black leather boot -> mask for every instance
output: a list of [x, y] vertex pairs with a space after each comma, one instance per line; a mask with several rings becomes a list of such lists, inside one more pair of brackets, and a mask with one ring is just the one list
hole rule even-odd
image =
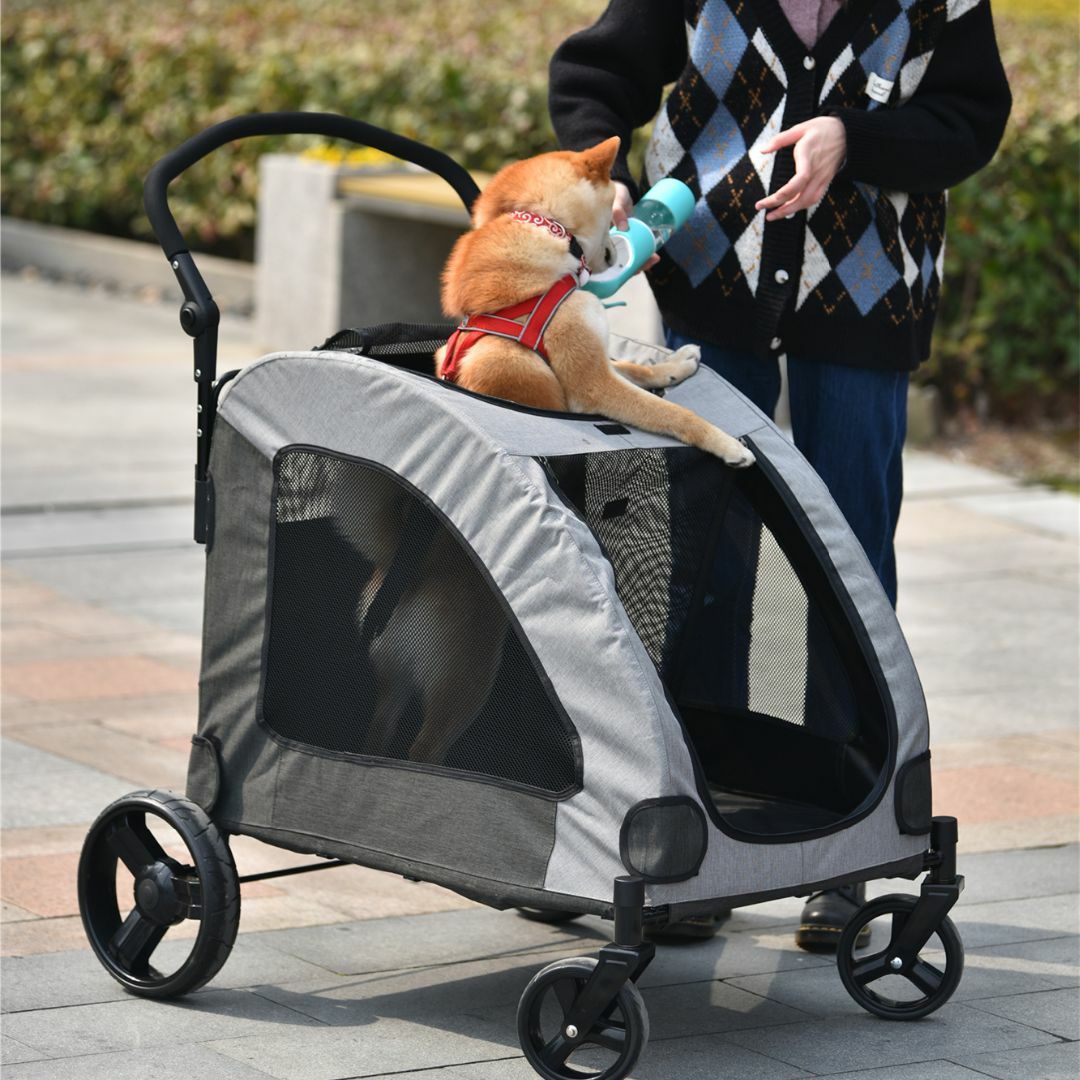
[[664, 943], [707, 940], [716, 936], [720, 926], [730, 915], [731, 911], [721, 911], [713, 914], [689, 917], [669, 923], [661, 927], [645, 927], [643, 932], [645, 940]]
[[[796, 945], [804, 950], [814, 952], [835, 952], [842, 932], [847, 923], [865, 902], [865, 883], [859, 883], [813, 894], [808, 899], [803, 909], [795, 939]], [[856, 948], [863, 948], [869, 943], [871, 931], [869, 924], [860, 931], [856, 942]]]

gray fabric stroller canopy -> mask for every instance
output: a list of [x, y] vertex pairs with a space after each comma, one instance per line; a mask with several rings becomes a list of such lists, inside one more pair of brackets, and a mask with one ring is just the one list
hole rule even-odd
[[920, 873], [931, 819], [926, 715], [921, 689], [901, 632], [873, 571], [823, 485], [781, 431], [721, 378], [704, 368], [669, 395], [753, 446], [759, 465], [737, 472], [693, 448], [598, 418], [541, 413], [482, 398], [420, 374], [446, 329], [398, 326], [354, 335], [355, 348], [273, 354], [247, 368], [224, 387], [214, 432], [200, 720], [188, 791], [230, 830], [435, 881], [498, 906], [553, 900], [566, 910], [608, 911], [613, 878], [628, 871], [646, 878], [648, 905], [688, 913], [728, 899], [787, 894], [833, 879]]

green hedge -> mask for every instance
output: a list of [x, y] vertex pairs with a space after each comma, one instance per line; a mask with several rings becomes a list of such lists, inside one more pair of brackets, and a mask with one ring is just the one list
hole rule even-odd
[[[16, 216], [121, 235], [148, 236], [141, 206], [141, 179], [158, 156], [207, 124], [247, 111], [302, 109], [344, 112], [443, 148], [471, 169], [488, 169], [554, 145], [546, 110], [546, 65], [552, 49], [568, 32], [595, 19], [603, 0], [561, 0], [537, 6], [525, 18], [519, 4], [478, 5], [460, 0], [307, 0], [201, 0], [152, 6], [140, 0], [83, 0], [79, 3], [8, 0], [2, 14], [2, 210]], [[1078, 134], [1074, 16], [1065, 0], [999, 0], [998, 32], [1017, 104], [1000, 154], [986, 171], [953, 191], [944, 296], [933, 358], [918, 377], [938, 387], [949, 408], [1020, 418], [1075, 409], [1078, 366], [1077, 279]], [[308, 146], [311, 141], [252, 140], [200, 163], [173, 188], [172, 206], [182, 229], [204, 250], [245, 256], [251, 253], [257, 156], [267, 150]]]
[[949, 412], [1028, 423], [1038, 418], [1075, 419], [1080, 371], [1080, 320], [1078, 316], [1078, 238], [1080, 127], [1078, 121], [1075, 10], [1068, 21], [1032, 18], [1030, 11], [1024, 19], [998, 19], [998, 37], [1014, 95], [1014, 109], [1000, 151], [987, 169], [951, 191], [943, 297], [931, 361], [919, 372], [920, 381], [938, 387]]
[[[3, 211], [16, 216], [122, 235], [148, 236], [141, 210], [141, 181], [154, 159], [208, 124], [249, 111], [308, 110], [341, 112], [419, 139], [448, 152], [470, 169], [493, 170], [508, 160], [554, 148], [546, 106], [548, 56], [568, 31], [592, 22], [600, 5], [594, 0], [557, 0], [525, 18], [516, 4], [477, 5], [459, 0], [383, 0], [377, 3], [340, 0], [195, 0], [150, 6], [141, 0], [80, 0], [79, 4], [8, 1], [2, 15]], [[203, 161], [175, 186], [174, 211], [182, 229], [207, 249], [232, 255], [251, 252], [257, 155], [283, 146], [282, 140], [252, 140]], [[290, 140], [288, 147], [310, 146], [310, 140]]]

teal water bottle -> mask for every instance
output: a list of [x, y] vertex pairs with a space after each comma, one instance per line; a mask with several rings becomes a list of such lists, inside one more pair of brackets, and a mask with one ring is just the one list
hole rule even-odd
[[657, 182], [634, 207], [625, 230], [611, 229], [610, 234], [615, 257], [613, 265], [601, 273], [592, 275], [583, 287], [602, 299], [609, 297], [642, 268], [646, 261], [670, 238], [671, 234], [686, 223], [692, 213], [696, 200], [691, 190], [682, 182], [673, 178], [664, 178]]

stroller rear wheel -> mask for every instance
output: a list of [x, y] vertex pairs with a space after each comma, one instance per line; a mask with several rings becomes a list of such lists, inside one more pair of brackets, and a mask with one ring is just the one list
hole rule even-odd
[[619, 1080], [627, 1076], [637, 1062], [648, 1040], [649, 1028], [647, 1011], [639, 990], [633, 982], [626, 981], [589, 1030], [582, 1033], [568, 1023], [568, 1018], [597, 967], [596, 958], [573, 958], [554, 962], [536, 974], [525, 989], [518, 1006], [518, 1035], [526, 1058], [534, 1070], [546, 1080]]
[[[841, 980], [855, 1002], [871, 1013], [891, 1020], [914, 1020], [924, 1017], [942, 1006], [953, 994], [962, 977], [964, 956], [961, 939], [951, 919], [943, 915], [924, 945], [913, 953], [897, 946], [905, 925], [920, 902], [920, 898], [904, 894], [892, 894], [867, 903], [845, 927], [838, 946], [837, 961]], [[881, 920], [888, 932], [888, 942], [883, 949], [870, 955], [856, 956], [857, 937], [873, 920]]]
[[[238, 877], [228, 844], [202, 808], [189, 800], [164, 791], [140, 791], [124, 796], [109, 805], [92, 825], [83, 846], [78, 873], [79, 908], [90, 945], [106, 970], [130, 992], [147, 997], [166, 998], [192, 991], [212, 978], [226, 961], [238, 931], [240, 906]], [[157, 952], [168, 931], [190, 919], [199, 925], [190, 948], [183, 940], [171, 940], [166, 948]], [[169, 846], [179, 857], [166, 853]]]

